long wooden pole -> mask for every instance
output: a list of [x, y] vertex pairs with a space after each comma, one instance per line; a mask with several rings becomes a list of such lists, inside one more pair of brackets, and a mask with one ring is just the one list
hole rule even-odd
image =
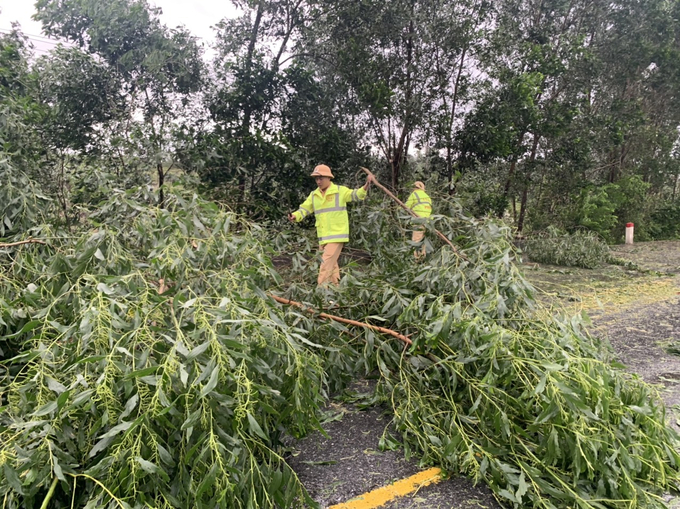
[[[373, 177], [373, 183], [405, 210], [414, 217], [420, 217], [395, 196], [394, 194], [378, 182], [377, 178], [373, 175], [371, 171], [366, 168], [362, 167], [360, 168], [369, 175]], [[447, 237], [437, 230], [435, 229], [435, 233], [445, 242], [452, 248], [454, 252], [460, 256], [459, 252], [455, 246]]]
[[390, 329], [385, 328], [329, 314], [325, 313], [320, 313], [313, 309], [308, 307], [301, 303], [270, 294], [268, 295], [280, 303], [297, 307], [322, 318], [333, 320], [339, 322], [370, 329], [386, 334], [390, 335], [400, 340], [408, 346], [412, 345], [412, 341], [408, 337]]

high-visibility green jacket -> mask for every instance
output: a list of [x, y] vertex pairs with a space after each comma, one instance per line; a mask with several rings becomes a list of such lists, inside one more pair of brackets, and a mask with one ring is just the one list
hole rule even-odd
[[405, 204], [407, 208], [411, 209], [416, 214], [420, 217], [428, 218], [432, 212], [432, 201], [425, 191], [417, 189], [410, 194]]
[[349, 223], [346, 204], [350, 202], [365, 199], [367, 192], [363, 187], [354, 190], [331, 183], [323, 196], [319, 189], [314, 190], [293, 214], [295, 221], [299, 222], [311, 214], [315, 215], [318, 239], [321, 246], [330, 243], [344, 243], [349, 242]]

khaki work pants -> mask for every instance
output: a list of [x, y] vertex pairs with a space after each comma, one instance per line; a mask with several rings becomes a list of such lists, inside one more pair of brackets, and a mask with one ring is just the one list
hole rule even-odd
[[340, 273], [338, 261], [340, 255], [343, 247], [343, 243], [331, 243], [320, 246], [322, 254], [322, 262], [320, 266], [317, 283], [320, 285], [331, 283], [335, 285], [338, 285], [340, 278]]
[[[412, 236], [412, 242], [417, 243], [423, 241], [425, 233], [425, 229], [418, 229], [413, 231]], [[422, 248], [418, 249], [414, 252], [414, 256], [417, 261], [425, 257], [426, 253], [426, 248], [423, 243]]]

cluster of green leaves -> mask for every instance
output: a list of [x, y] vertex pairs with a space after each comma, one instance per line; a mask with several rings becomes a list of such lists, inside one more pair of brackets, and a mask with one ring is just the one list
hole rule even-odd
[[45, 246], [33, 244], [4, 250], [0, 283], [0, 344], [20, 345], [19, 351], [7, 350], [0, 365], [0, 497], [7, 508], [53, 507], [291, 507], [311, 503], [282, 456], [280, 441], [282, 434], [300, 435], [318, 427], [317, 408], [324, 401], [325, 374], [321, 358], [298, 327], [286, 325], [280, 308], [259, 289], [274, 285], [278, 276], [272, 270], [257, 229], [178, 187], [173, 190], [165, 210], [147, 205], [154, 195], [117, 192], [92, 218], [107, 224], [76, 235], [53, 235]]
[[601, 239], [597, 233], [591, 231], [577, 230], [572, 233], [567, 233], [555, 228], [549, 227], [545, 232], [533, 234], [522, 242], [522, 249], [530, 261], [547, 264], [587, 268], [595, 268], [607, 263], [610, 259], [611, 252], [607, 244]]
[[60, 206], [65, 220], [76, 222], [69, 177], [83, 162], [121, 173], [149, 176], [153, 170], [163, 201], [163, 184], [171, 168], [197, 173], [214, 196], [253, 218], [275, 218], [298, 201], [292, 189], [306, 186], [310, 168], [322, 161], [345, 176], [359, 165], [370, 166], [396, 189], [427, 158], [427, 175], [436, 174], [452, 186], [457, 173], [465, 176], [458, 184], [475, 214], [503, 216], [509, 207], [518, 229], [539, 230], [552, 223], [565, 228], [588, 227], [610, 241], [620, 240], [624, 222], [637, 222], [639, 237], [666, 233], [649, 222], [655, 204], [675, 196], [678, 171], [677, 143], [678, 21], [677, 4], [663, 0], [622, 0], [618, 3], [596, 3], [586, 0], [529, 3], [517, 0], [417, 0], [385, 2], [263, 0], [255, 3], [236, 1], [241, 17], [217, 21], [216, 56], [210, 67], [203, 65], [202, 48], [185, 28], [164, 27], [158, 9], [145, 0], [109, 0], [103, 8], [98, 0], [38, 0], [35, 15], [45, 34], [62, 37], [74, 45], [33, 59], [26, 38], [14, 31], [0, 37], [0, 141], [18, 167], [26, 170]]
[[[650, 387], [608, 363], [608, 352], [584, 331], [578, 319], [541, 318], [534, 312], [533, 289], [518, 270], [510, 229], [500, 223], [467, 217], [456, 202], [440, 200], [430, 220], [412, 219], [378, 201], [353, 209], [353, 243], [371, 254], [370, 264], [349, 264], [338, 289], [312, 290], [314, 257], [297, 253], [287, 276], [306, 274], [296, 285], [285, 283], [269, 261], [276, 252], [313, 249], [313, 234], [277, 236], [210, 203], [175, 185], [163, 209], [148, 205], [157, 199], [148, 188], [116, 192], [91, 214], [81, 233], [50, 233], [47, 245], [31, 244], [0, 252], [3, 259], [0, 281], [0, 336], [8, 347], [0, 363], [0, 494], [6, 507], [296, 507], [314, 505], [285, 461], [284, 438], [319, 429], [318, 412], [329, 391], [338, 391], [352, 376], [377, 371], [381, 375], [375, 400], [390, 403], [400, 439], [385, 436], [386, 447], [400, 441], [408, 454], [486, 482], [501, 501], [515, 507], [665, 507], [658, 490], [673, 488], [680, 478], [676, 435], [665, 423], [664, 406]], [[411, 349], [376, 334], [312, 318], [293, 307], [281, 308], [263, 290], [278, 290], [320, 308], [330, 292], [345, 317], [390, 327], [415, 340]], [[428, 258], [415, 262], [409, 230], [425, 226]], [[456, 252], [434, 235], [434, 227], [456, 243]]]
[[663, 204], [653, 212], [651, 216], [652, 222], [650, 226], [651, 233], [651, 237], [657, 239], [675, 239], [680, 238], [680, 203], [676, 200]]
[[664, 507], [659, 488], [674, 489], [678, 480], [678, 457], [674, 432], [667, 427], [664, 407], [650, 387], [626, 376], [598, 358], [596, 350], [590, 346], [577, 321], [546, 323], [540, 320], [491, 324], [476, 313], [461, 313], [453, 307], [449, 312], [451, 327], [444, 333], [434, 328], [423, 354], [402, 359], [399, 370], [386, 376], [385, 390], [392, 395], [396, 423], [404, 441], [422, 460], [441, 465], [447, 470], [465, 472], [489, 485], [501, 501], [515, 507], [555, 508], [560, 507]]
[[586, 228], [596, 233], [609, 242], [621, 241], [624, 236], [626, 222], [635, 222], [638, 227], [636, 233], [640, 239], [649, 238], [651, 232], [654, 231], [652, 218], [649, 213], [655, 208], [645, 199], [650, 186], [638, 176], [627, 176], [614, 183], [609, 183], [602, 186], [589, 186], [579, 193], [577, 210], [572, 219], [573, 223]]
[[40, 189], [22, 172], [13, 167], [10, 161], [3, 158], [3, 154], [0, 154], [0, 180], [3, 184], [0, 188], [0, 238], [6, 238], [32, 230], [35, 226], [43, 224], [48, 216], [51, 205], [51, 200], [42, 194]]
[[[334, 296], [344, 316], [372, 321], [410, 335], [415, 344], [409, 350], [366, 333], [363, 369], [377, 366], [381, 379], [376, 397], [391, 406], [399, 439], [386, 433], [383, 443], [386, 447], [400, 445], [423, 462], [440, 465], [450, 472], [462, 472], [487, 483], [502, 503], [519, 508], [597, 508], [666, 507], [660, 491], [675, 488], [680, 479], [677, 434], [667, 426], [665, 408], [654, 389], [612, 363], [610, 350], [586, 332], [582, 318], [559, 318], [534, 311], [533, 290], [518, 270], [510, 229], [492, 221], [482, 222], [466, 217], [454, 203], [438, 203], [438, 211], [447, 212], [426, 222], [428, 248], [434, 250], [422, 264], [413, 261], [409, 230], [423, 221], [402, 217], [398, 211], [380, 207], [362, 212], [362, 222], [355, 222], [354, 237], [373, 255], [372, 263], [359, 273], [349, 269]], [[456, 240], [458, 255], [434, 237], [432, 226]]]

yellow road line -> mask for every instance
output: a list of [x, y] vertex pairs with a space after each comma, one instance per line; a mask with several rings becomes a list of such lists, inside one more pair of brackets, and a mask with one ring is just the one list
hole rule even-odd
[[441, 469], [434, 467], [392, 484], [359, 496], [347, 502], [331, 506], [327, 509], [372, 509], [377, 508], [398, 497], [404, 496], [421, 488], [430, 484], [438, 482], [441, 478]]

